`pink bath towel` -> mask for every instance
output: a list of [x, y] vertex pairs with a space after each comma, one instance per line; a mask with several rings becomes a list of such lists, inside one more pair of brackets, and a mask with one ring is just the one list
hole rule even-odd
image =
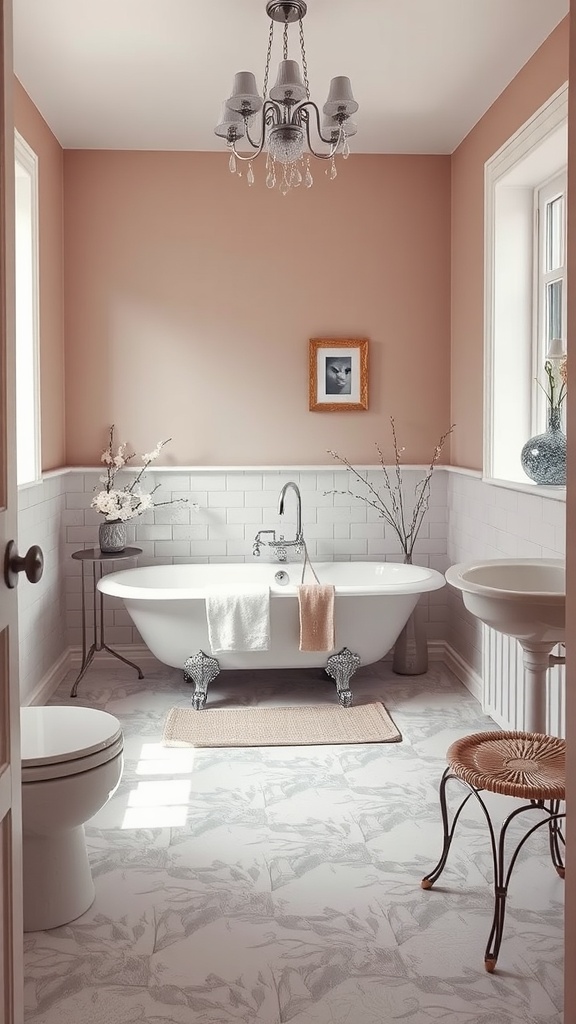
[[300, 626], [300, 641], [299, 650], [304, 651], [330, 651], [334, 649], [334, 603], [335, 589], [333, 585], [310, 584], [298, 586], [298, 591]]

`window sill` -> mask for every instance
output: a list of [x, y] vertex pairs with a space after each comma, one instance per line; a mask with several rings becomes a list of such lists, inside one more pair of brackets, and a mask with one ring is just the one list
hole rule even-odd
[[531, 494], [562, 502], [566, 502], [566, 486], [544, 486], [529, 482], [512, 481], [493, 478], [483, 476], [481, 481], [489, 485]]

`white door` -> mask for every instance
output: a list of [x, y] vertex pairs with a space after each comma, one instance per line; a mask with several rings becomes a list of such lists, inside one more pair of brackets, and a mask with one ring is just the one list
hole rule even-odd
[[6, 586], [3, 570], [7, 544], [16, 537], [17, 509], [15, 441], [14, 296], [14, 134], [12, 104], [12, 37], [11, 0], [0, 0], [0, 55], [2, 63], [0, 74], [0, 456], [0, 1021], [10, 1024], [21, 1024], [23, 1019], [22, 946], [23, 936], [21, 870], [21, 835], [18, 657], [16, 590]]

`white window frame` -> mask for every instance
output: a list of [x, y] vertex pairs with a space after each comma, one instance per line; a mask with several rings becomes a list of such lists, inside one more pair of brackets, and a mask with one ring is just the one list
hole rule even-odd
[[[32, 423], [27, 423], [26, 429], [31, 432], [33, 441], [33, 476], [24, 480], [18, 479], [19, 487], [37, 482], [41, 479], [41, 423], [40, 400], [40, 350], [39, 327], [39, 214], [38, 191], [38, 157], [23, 137], [15, 130], [14, 136], [15, 162], [21, 166], [29, 177], [31, 198], [30, 219], [30, 238], [31, 254], [30, 277], [30, 326], [32, 345], [31, 368], [31, 379], [28, 384], [32, 390]], [[16, 363], [18, 367], [18, 331], [16, 322]], [[16, 407], [18, 429], [18, 400]]]
[[[486, 162], [484, 180], [485, 215], [484, 304], [484, 480], [531, 491], [536, 487], [521, 470], [520, 455], [523, 444], [533, 433], [535, 356], [535, 273], [534, 242], [536, 227], [534, 212], [534, 190], [567, 164], [567, 132], [568, 88], [566, 83]], [[559, 496], [556, 488], [549, 492], [555, 497]], [[541, 495], [545, 489], [538, 485]]]
[[[547, 405], [543, 390], [536, 382], [537, 378], [546, 386], [543, 370], [546, 354], [546, 326], [547, 308], [546, 297], [547, 285], [553, 281], [562, 280], [562, 288], [561, 337], [566, 345], [567, 302], [567, 168], [540, 185], [534, 192], [535, 226], [535, 251], [537, 255], [535, 262], [533, 358], [533, 377], [532, 435], [545, 430]], [[547, 241], [545, 220], [547, 204], [561, 196], [564, 200], [562, 235], [562, 265], [553, 271], [545, 271]], [[562, 416], [565, 416], [565, 404]]]

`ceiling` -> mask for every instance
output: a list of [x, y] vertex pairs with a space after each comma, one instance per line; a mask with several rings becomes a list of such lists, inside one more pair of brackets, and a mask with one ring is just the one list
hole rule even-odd
[[[253, 69], [261, 87], [269, 25], [262, 0], [14, 0], [14, 61], [16, 74], [64, 148], [179, 150], [220, 150], [224, 145], [213, 133], [223, 99], [230, 94], [234, 72]], [[349, 75], [360, 108], [356, 117], [360, 129], [353, 140], [354, 152], [451, 153], [568, 11], [568, 0], [310, 0], [304, 26], [312, 98], [322, 106], [332, 75]], [[277, 26], [271, 76], [273, 81], [280, 54], [281, 26]], [[297, 26], [291, 26], [289, 56], [297, 57]]]

